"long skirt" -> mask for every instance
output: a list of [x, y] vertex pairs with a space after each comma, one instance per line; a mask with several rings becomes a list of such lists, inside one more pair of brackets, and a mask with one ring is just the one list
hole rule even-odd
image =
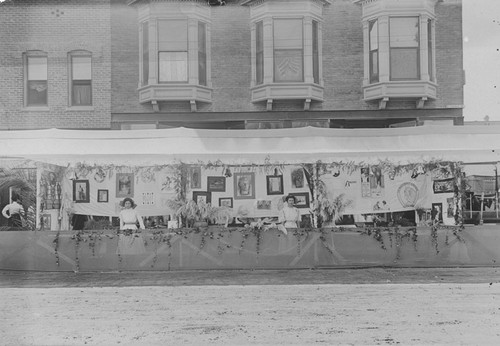
[[22, 227], [22, 223], [20, 214], [11, 214], [11, 216], [8, 220], [8, 226], [11, 227], [21, 228]]

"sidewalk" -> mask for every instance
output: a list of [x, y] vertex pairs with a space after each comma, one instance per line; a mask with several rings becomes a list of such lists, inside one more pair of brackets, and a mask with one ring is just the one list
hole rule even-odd
[[370, 268], [298, 270], [221, 270], [187, 271], [107, 272], [35, 272], [13, 271], [0, 271], [0, 287], [127, 287], [138, 286], [177, 286], [258, 285], [349, 284], [410, 284], [449, 283], [500, 283], [500, 267], [403, 268], [385, 267], [374, 267]]

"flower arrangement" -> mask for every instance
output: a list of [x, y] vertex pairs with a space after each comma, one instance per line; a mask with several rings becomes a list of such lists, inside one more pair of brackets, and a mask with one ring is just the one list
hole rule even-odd
[[188, 227], [199, 227], [208, 226], [209, 223], [216, 224], [223, 224], [227, 227], [228, 222], [231, 217], [231, 209], [227, 207], [216, 207], [211, 205], [211, 203], [206, 203], [202, 201], [196, 202], [193, 200], [182, 200], [177, 199], [173, 200], [169, 200], [167, 204], [170, 209], [174, 212], [174, 216], [179, 219]]

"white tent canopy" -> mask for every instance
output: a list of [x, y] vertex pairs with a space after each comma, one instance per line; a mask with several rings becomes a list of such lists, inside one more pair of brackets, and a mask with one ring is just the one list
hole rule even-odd
[[62, 130], [56, 129], [0, 132], [0, 158], [23, 158], [57, 164], [62, 166], [73, 165], [79, 162], [100, 165], [106, 164], [139, 166], [158, 165], [176, 162], [192, 163], [221, 161], [226, 164], [301, 163], [311, 163], [320, 160], [324, 162], [347, 162], [375, 164], [383, 160], [389, 160], [396, 164], [405, 164], [439, 160], [469, 162], [487, 161], [492, 162], [500, 161], [500, 126], [423, 126], [419, 127], [387, 129], [331, 129], [307, 127], [303, 128], [266, 130], [205, 130], [181, 128], [170, 129], [118, 131]]

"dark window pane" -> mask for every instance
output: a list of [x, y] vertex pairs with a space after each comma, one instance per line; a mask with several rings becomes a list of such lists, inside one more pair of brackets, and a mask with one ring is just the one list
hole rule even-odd
[[143, 61], [142, 68], [142, 85], [146, 85], [148, 84], [149, 76], [149, 29], [148, 22], [146, 22], [142, 24], [142, 63]]
[[199, 22], [198, 27], [198, 76], [199, 84], [206, 86], [207, 84], [207, 80], [206, 57], [206, 24]]
[[262, 84], [263, 82], [264, 70], [263, 47], [263, 22], [260, 22], [256, 23], [256, 84]]
[[36, 105], [43, 106], [47, 105], [47, 80], [43, 81], [28, 81], [27, 104], [34, 107]]
[[74, 80], [72, 88], [72, 106], [85, 106], [92, 105], [91, 80]]
[[319, 59], [318, 28], [318, 22], [314, 21], [312, 23], [312, 42], [313, 64], [313, 79], [314, 83], [319, 84]]

